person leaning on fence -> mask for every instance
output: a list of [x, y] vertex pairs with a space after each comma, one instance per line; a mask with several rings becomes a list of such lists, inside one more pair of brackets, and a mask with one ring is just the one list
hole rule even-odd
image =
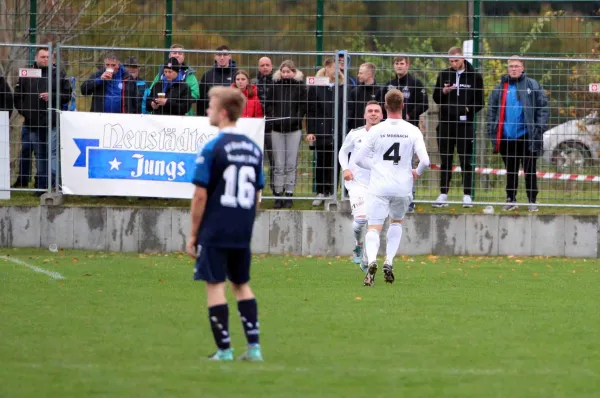
[[230, 87], [239, 89], [243, 93], [247, 100], [241, 116], [243, 118], [263, 118], [264, 116], [263, 108], [259, 97], [257, 87], [253, 84], [251, 84], [248, 72], [240, 69], [236, 73], [234, 77], [234, 82]]
[[104, 66], [99, 70], [91, 75], [81, 86], [81, 92], [83, 96], [92, 95], [92, 102], [90, 112], [107, 113], [138, 113], [139, 105], [139, 101], [137, 95], [137, 83], [121, 64], [117, 55], [109, 52], [104, 56]]
[[144, 105], [144, 95], [147, 88], [147, 82], [143, 80], [140, 76], [140, 67], [139, 63], [138, 58], [134, 56], [129, 56], [131, 57], [126, 58], [123, 64], [127, 72], [131, 75], [132, 79], [136, 81], [136, 100], [138, 108], [136, 113], [143, 113]]
[[[195, 75], [196, 70], [185, 64], [185, 53], [180, 50], [184, 50], [183, 46], [179, 44], [173, 44], [170, 48], [168, 58], [176, 58], [179, 64], [179, 75], [177, 80], [186, 82], [190, 89], [190, 94], [192, 99], [197, 100], [200, 94], [198, 81]], [[162, 65], [159, 71], [149, 89], [145, 92], [149, 94], [155, 84], [160, 81], [163, 74]], [[193, 107], [190, 108], [186, 115], [190, 116], [194, 115]], [[146, 111], [150, 111], [152, 109], [146, 109]]]
[[[252, 83], [256, 85], [258, 89], [258, 95], [262, 104], [266, 104], [267, 95], [273, 84], [273, 67], [271, 59], [268, 57], [261, 57], [258, 62], [258, 70], [256, 78], [252, 80]], [[272, 191], [274, 191], [273, 182], [273, 172], [274, 166], [272, 149], [271, 130], [271, 125], [266, 122], [264, 136], [264, 152], [263, 161], [267, 159], [269, 166], [269, 184]]]
[[334, 172], [339, 174], [339, 167], [334, 162], [334, 151], [339, 151], [342, 143], [342, 131], [344, 122], [343, 115], [343, 106], [338, 106], [337, 121], [338, 138], [337, 136], [337, 148], [335, 144], [335, 124], [336, 120], [335, 103], [343, 104], [343, 91], [348, 88], [343, 85], [344, 75], [337, 69], [339, 83], [338, 92], [338, 97], [335, 96], [335, 86], [336, 66], [333, 58], [329, 58], [325, 60], [325, 67], [317, 72], [316, 77], [326, 77], [330, 80], [328, 85], [314, 86], [309, 87], [307, 98], [308, 105], [307, 110], [307, 130], [306, 141], [316, 153], [315, 181], [317, 196], [311, 205], [318, 206], [323, 204], [324, 197], [334, 193]]
[[291, 208], [293, 194], [296, 183], [296, 179], [299, 148], [302, 136], [302, 123], [307, 111], [307, 92], [303, 73], [299, 71], [291, 60], [285, 60], [273, 76], [273, 87], [268, 91], [265, 106], [265, 112], [267, 119], [273, 119], [267, 122], [270, 126], [272, 137], [274, 164], [274, 187], [273, 192], [276, 197], [286, 196], [285, 200], [275, 199], [275, 208]]
[[14, 106], [13, 95], [12, 91], [9, 85], [4, 76], [0, 75], [0, 111], [7, 111], [9, 114], [9, 119], [12, 113]]
[[364, 117], [366, 106], [369, 101], [377, 100], [381, 87], [377, 85], [375, 80], [376, 64], [370, 63], [364, 63], [359, 67], [358, 78], [359, 85], [353, 88], [348, 99], [348, 128], [349, 130], [361, 127], [366, 124], [365, 117]]
[[[51, 120], [48, 119], [48, 105], [49, 101], [48, 72], [52, 77], [56, 76], [56, 66], [50, 58], [48, 49], [40, 48], [36, 50], [35, 61], [31, 68], [41, 70], [41, 77], [20, 77], [15, 87], [15, 94], [14, 99], [15, 107], [24, 118], [21, 134], [21, 152], [19, 158], [19, 172], [14, 187], [28, 188], [32, 173], [32, 153], [35, 153], [36, 165], [35, 188], [42, 189], [48, 189], [48, 126], [52, 127], [51, 136], [52, 144], [51, 163], [50, 167], [52, 174], [56, 176], [57, 147], [58, 145], [56, 127], [58, 115], [53, 110]], [[62, 109], [71, 99], [71, 87], [65, 73], [60, 71], [60, 105], [53, 104], [54, 108]], [[36, 195], [40, 196], [44, 192], [37, 192]]]
[[176, 115], [183, 116], [188, 113], [193, 101], [191, 97], [191, 91], [189, 86], [185, 81], [181, 80], [180, 65], [177, 59], [173, 57], [168, 60], [163, 66], [163, 72], [159, 81], [154, 84], [150, 93], [146, 101], [146, 109], [150, 110], [153, 115]]
[[225, 45], [222, 45], [216, 48], [217, 53], [215, 55], [214, 65], [212, 69], [206, 72], [202, 77], [199, 84], [199, 98], [197, 104], [197, 111], [199, 116], [206, 116], [206, 111], [209, 105], [209, 100], [208, 93], [211, 88], [215, 86], [222, 86], [229, 87], [234, 81], [234, 77], [237, 70], [236, 67], [236, 62], [232, 60], [229, 47]]
[[508, 61], [508, 74], [503, 76], [499, 84], [495, 87], [490, 95], [488, 103], [488, 117], [487, 132], [492, 141], [495, 153], [500, 153], [504, 162], [507, 173], [506, 192], [508, 201], [502, 210], [508, 211], [516, 209], [519, 167], [521, 163], [525, 174], [526, 192], [529, 204], [527, 209], [532, 213], [538, 210], [536, 203], [538, 191], [536, 169], [536, 158], [543, 153], [543, 133], [546, 131], [549, 113], [547, 96], [539, 83], [525, 74], [523, 60], [517, 56], [512, 56]]
[[474, 123], [475, 114], [484, 107], [483, 78], [464, 57], [462, 49], [458, 47], [453, 47], [448, 51], [450, 67], [440, 72], [437, 79], [433, 97], [434, 101], [440, 106], [439, 117], [439, 123], [437, 127], [437, 141], [441, 161], [440, 172], [440, 194], [432, 207], [446, 207], [452, 174], [452, 168], [455, 146], [459, 156], [463, 189], [463, 207], [468, 208], [472, 207], [473, 167], [471, 160], [473, 153], [473, 142], [475, 138]]
[[[398, 55], [393, 58], [393, 67], [395, 74], [395, 78], [387, 82], [381, 89], [379, 93], [379, 101], [384, 109], [384, 118], [388, 117], [384, 108], [385, 101], [385, 96], [387, 92], [394, 89], [398, 89], [402, 92], [404, 100], [404, 106], [402, 112], [402, 119], [419, 128], [420, 116], [428, 110], [429, 102], [426, 90], [421, 80], [409, 73], [410, 65], [410, 58], [405, 55]], [[415, 205], [412, 201], [409, 206], [409, 212], [414, 212]], [[416, 184], [413, 184], [413, 201], [416, 196]]]

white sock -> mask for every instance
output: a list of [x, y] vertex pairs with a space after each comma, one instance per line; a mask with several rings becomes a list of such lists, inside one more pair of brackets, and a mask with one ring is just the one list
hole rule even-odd
[[365, 239], [367, 258], [369, 264], [377, 260], [376, 259], [380, 244], [380, 236], [378, 231], [372, 229], [367, 231]]
[[356, 220], [353, 221], [353, 228], [356, 245], [361, 245], [361, 247], [363, 242], [362, 238], [364, 227], [366, 224], [366, 218], [365, 220], [361, 220], [360, 222]]
[[401, 240], [402, 234], [403, 229], [401, 224], [392, 223], [389, 226], [387, 233], [386, 257], [386, 261], [393, 265], [393, 260], [399, 248]]

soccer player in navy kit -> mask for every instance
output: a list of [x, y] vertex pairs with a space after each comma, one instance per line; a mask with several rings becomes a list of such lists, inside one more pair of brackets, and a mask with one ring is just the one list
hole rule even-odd
[[191, 228], [186, 247], [187, 253], [196, 259], [194, 279], [206, 281], [209, 320], [218, 351], [208, 359], [217, 360], [233, 360], [228, 323], [229, 313], [226, 297], [226, 280], [230, 281], [248, 344], [247, 351], [237, 359], [256, 361], [263, 361], [259, 341], [259, 325], [256, 299], [249, 285], [251, 256], [250, 245], [257, 204], [264, 181], [262, 167], [263, 155], [258, 145], [235, 127], [236, 122], [243, 112], [246, 100], [241, 91], [223, 86], [210, 89], [208, 115], [211, 125], [219, 127], [219, 134], [207, 142], [199, 150], [193, 182], [196, 186], [191, 204]]

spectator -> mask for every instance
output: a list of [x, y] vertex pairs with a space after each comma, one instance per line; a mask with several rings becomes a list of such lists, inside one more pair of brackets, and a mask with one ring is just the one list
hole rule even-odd
[[276, 199], [274, 208], [291, 208], [293, 203], [291, 199], [296, 183], [297, 166], [299, 147], [302, 136], [302, 122], [307, 112], [307, 93], [303, 75], [291, 60], [286, 60], [280, 65], [279, 69], [273, 76], [273, 87], [268, 91], [265, 108], [266, 117], [275, 119], [271, 122], [272, 132], [274, 167], [273, 174], [274, 196], [279, 197], [285, 195], [286, 200]]
[[[338, 106], [337, 123], [336, 127], [335, 102], [343, 104], [343, 93], [345, 88], [343, 84], [343, 74], [338, 70], [339, 86], [337, 99], [335, 95], [335, 79], [336, 73], [335, 62], [331, 57], [325, 60], [325, 67], [317, 72], [316, 77], [328, 77], [330, 84], [323, 86], [310, 86], [308, 91], [307, 124], [307, 133], [306, 140], [312, 149], [316, 151], [316, 164], [315, 177], [317, 196], [311, 205], [316, 206], [322, 205], [324, 197], [332, 194], [334, 189], [334, 172], [338, 172], [339, 167], [334, 162], [334, 151], [339, 151], [342, 143], [343, 113], [343, 106]], [[337, 126], [337, 148], [334, 144], [336, 140], [334, 134]]]
[[378, 99], [379, 90], [382, 88], [378, 86], [377, 87], [375, 79], [376, 67], [373, 63], [365, 63], [360, 66], [358, 74], [358, 79], [359, 85], [353, 88], [348, 99], [348, 130], [364, 126], [366, 122], [364, 116], [367, 102]]
[[[393, 58], [393, 66], [396, 77], [388, 82], [380, 91], [379, 96], [379, 100], [384, 110], [384, 117], [386, 117], [385, 106], [385, 94], [392, 89], [398, 89], [403, 93], [404, 103], [402, 114], [403, 119], [419, 128], [420, 116], [428, 110], [429, 102], [426, 89], [420, 80], [409, 73], [410, 65], [410, 60], [408, 56], [400, 55]], [[415, 206], [414, 202], [410, 202], [408, 212], [414, 212]], [[416, 184], [413, 184], [413, 201], [416, 197]]]
[[[262, 104], [265, 104], [268, 92], [273, 84], [273, 68], [271, 59], [267, 57], [260, 57], [258, 64], [258, 70], [257, 77], [252, 81], [257, 85], [259, 98]], [[264, 142], [264, 155], [263, 159], [267, 159], [269, 163], [269, 183], [272, 191], [274, 191], [273, 182], [273, 171], [274, 167], [273, 160], [271, 133], [271, 124], [267, 121], [265, 125]]]
[[507, 173], [506, 192], [508, 201], [502, 210], [509, 211], [517, 209], [516, 201], [519, 167], [521, 163], [525, 174], [526, 192], [529, 203], [528, 208], [530, 212], [538, 211], [536, 200], [538, 194], [536, 168], [536, 158], [543, 153], [543, 134], [546, 130], [549, 114], [548, 102], [545, 92], [539, 83], [535, 80], [526, 76], [523, 60], [517, 56], [512, 56], [508, 61], [508, 74], [503, 76], [499, 84], [493, 89], [488, 102], [488, 118], [487, 131], [494, 144], [494, 152], [501, 154]]
[[257, 77], [251, 82], [258, 87], [258, 94], [260, 99], [263, 103], [267, 96], [267, 91], [272, 87], [273, 83], [273, 68], [271, 59], [267, 57], [263, 57], [259, 59]]
[[217, 53], [215, 56], [214, 67], [202, 76], [199, 86], [199, 98], [197, 104], [198, 115], [202, 116], [206, 116], [206, 110], [209, 104], [208, 93], [213, 86], [224, 86], [229, 87], [235, 81], [233, 81], [236, 71], [236, 63], [231, 59], [230, 48], [224, 44], [216, 48]]
[[[48, 127], [51, 126], [52, 151], [51, 156], [51, 173], [56, 176], [57, 148], [58, 144], [56, 130], [57, 116], [56, 112], [52, 112], [51, 120], [48, 120], [48, 103], [49, 99], [48, 74], [52, 72], [52, 76], [56, 76], [56, 66], [53, 62], [49, 72], [50, 57], [48, 49], [38, 47], [32, 68], [41, 70], [41, 77], [20, 77], [15, 88], [15, 107], [24, 118], [21, 134], [22, 145], [19, 160], [19, 172], [14, 187], [24, 188], [29, 186], [29, 182], [32, 175], [31, 165], [32, 159], [32, 153], [35, 153], [36, 165], [36, 172], [34, 187], [38, 189], [48, 189]], [[71, 87], [65, 73], [61, 70], [60, 93], [60, 104], [52, 106], [60, 109], [71, 100]], [[40, 192], [35, 194], [39, 196], [44, 192]]]
[[[179, 76], [177, 80], [186, 82], [189, 86], [192, 99], [197, 100], [199, 97], [199, 85], [195, 73], [197, 71], [185, 64], [185, 53], [180, 50], [184, 50], [183, 46], [179, 44], [174, 44], [170, 47], [171, 51], [169, 53], [168, 58], [176, 58], [179, 64]], [[155, 78], [150, 88], [147, 92], [150, 93], [154, 84], [160, 81], [163, 74], [162, 66]], [[190, 116], [194, 116], [194, 111], [191, 106], [186, 115]]]
[[13, 108], [13, 94], [10, 87], [4, 77], [0, 75], [0, 111], [8, 111], [9, 115], [9, 119], [12, 114]]
[[250, 80], [248, 72], [244, 70], [238, 70], [234, 77], [234, 82], [231, 87], [240, 89], [247, 99], [245, 107], [242, 113], [242, 118], [263, 118], [264, 116], [263, 109], [258, 94], [258, 90], [256, 86], [250, 83]]
[[143, 100], [146, 89], [147, 83], [140, 78], [140, 66], [137, 57], [131, 56], [125, 60], [124, 65], [126, 71], [130, 74], [132, 78], [136, 83], [136, 101], [138, 105], [137, 113], [144, 113], [143, 110], [145, 108]]
[[357, 80], [350, 72], [351, 61], [351, 57], [344, 51], [338, 51], [338, 63], [340, 70], [344, 74], [346, 74], [347, 84], [348, 87], [353, 87], [357, 85]]
[[107, 53], [104, 58], [104, 67], [94, 73], [82, 84], [81, 89], [82, 95], [92, 95], [92, 103], [90, 112], [113, 113], [137, 113], [139, 109], [137, 95], [137, 83], [121, 64], [116, 53]]
[[483, 91], [483, 78], [464, 57], [462, 49], [458, 47], [453, 47], [448, 51], [450, 67], [440, 72], [438, 76], [433, 96], [435, 102], [440, 105], [439, 122], [437, 129], [437, 138], [441, 164], [440, 169], [440, 194], [432, 207], [442, 207], [447, 206], [448, 195], [452, 173], [452, 166], [455, 146], [459, 156], [464, 195], [463, 200], [463, 207], [468, 208], [472, 207], [473, 169], [471, 159], [473, 152], [474, 128], [473, 124], [476, 113], [482, 109], [484, 104]]
[[191, 92], [189, 85], [181, 79], [182, 75], [179, 73], [181, 66], [176, 58], [172, 57], [164, 64], [162, 73], [159, 82], [154, 83], [150, 94], [146, 100], [146, 107], [153, 115], [178, 115], [182, 116], [186, 115], [190, 108], [192, 103]]

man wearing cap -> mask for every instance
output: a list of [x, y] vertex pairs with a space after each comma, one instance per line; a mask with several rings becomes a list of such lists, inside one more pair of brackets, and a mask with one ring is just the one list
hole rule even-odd
[[132, 78], [136, 83], [136, 87], [138, 107], [138, 113], [143, 113], [143, 99], [145, 91], [147, 87], [147, 83], [140, 78], [140, 66], [138, 60], [138, 58], [134, 56], [131, 56], [125, 59], [124, 66], [126, 71], [130, 74]]
[[[178, 80], [186, 82], [190, 89], [190, 94], [193, 99], [199, 99], [199, 86], [198, 81], [195, 75], [196, 71], [192, 68], [185, 64], [185, 53], [183, 52], [184, 48], [181, 44], [173, 44], [170, 48], [168, 58], [176, 58], [180, 66]], [[153, 87], [161, 78], [163, 72], [161, 67], [150, 88], [147, 92], [149, 94]], [[186, 115], [190, 116], [194, 116], [194, 112], [193, 108], [190, 108]], [[150, 109], [144, 109], [149, 112], [153, 110]]]
[[92, 95], [92, 102], [90, 112], [111, 113], [138, 113], [139, 106], [138, 102], [136, 82], [121, 64], [116, 53], [108, 52], [104, 58], [104, 66], [98, 71], [92, 74], [81, 86], [81, 92], [83, 96]]
[[188, 84], [181, 79], [180, 71], [181, 66], [176, 58], [172, 57], [163, 65], [163, 72], [158, 82], [153, 85], [150, 93], [146, 100], [146, 109], [155, 115], [186, 115], [192, 105], [191, 91]]

